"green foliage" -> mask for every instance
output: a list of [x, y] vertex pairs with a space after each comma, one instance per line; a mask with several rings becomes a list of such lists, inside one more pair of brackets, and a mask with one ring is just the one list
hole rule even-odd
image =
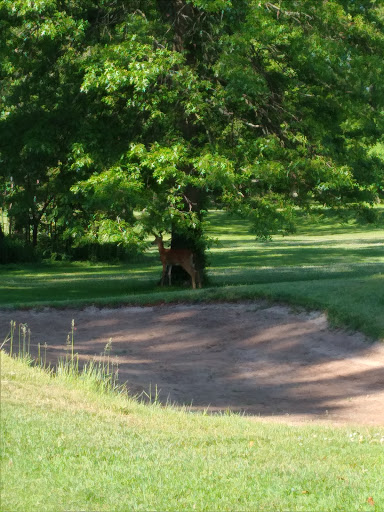
[[138, 244], [134, 238], [131, 243], [125, 243], [123, 244], [108, 242], [103, 243], [87, 241], [81, 241], [70, 249], [69, 257], [74, 261], [109, 262], [116, 262], [120, 261], [131, 262], [137, 260], [140, 253], [138, 249]]
[[357, 4], [340, 0], [321, 2], [286, 0], [277, 4], [252, 0], [183, 0], [106, 3], [96, 0], [75, 4], [70, 0], [39, 2], [1, 0], [0, 64], [3, 106], [0, 118], [1, 156], [2, 173], [0, 181], [13, 232], [22, 234], [36, 247], [44, 234], [51, 242], [51, 250], [58, 253], [58, 239], [72, 243], [89, 233], [103, 244], [107, 224], [113, 239], [123, 224], [126, 232], [135, 232], [139, 249], [146, 232], [165, 230], [172, 234], [190, 229], [204, 237], [204, 214], [208, 201], [252, 218], [256, 235], [262, 238], [293, 230], [292, 206], [316, 203], [337, 208], [374, 203], [383, 194], [384, 172], [383, 160], [384, 22], [382, 6], [377, 2]]

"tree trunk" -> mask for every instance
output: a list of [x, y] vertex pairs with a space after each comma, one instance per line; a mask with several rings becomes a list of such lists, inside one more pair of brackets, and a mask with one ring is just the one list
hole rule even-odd
[[[187, 0], [157, 0], [158, 7], [165, 22], [171, 24], [173, 37], [173, 50], [184, 54], [188, 64], [195, 65], [197, 60], [195, 46], [191, 44], [193, 32], [199, 31], [199, 26], [201, 13], [194, 5]], [[172, 229], [171, 249], [190, 249], [194, 254], [194, 262], [202, 283], [205, 279], [204, 270], [206, 266], [205, 243], [201, 226], [186, 231], [175, 224]], [[192, 211], [197, 213], [199, 220], [203, 220], [201, 212], [204, 208], [206, 201], [206, 195], [203, 190], [188, 186], [184, 192], [184, 212]], [[179, 117], [179, 123], [178, 127], [183, 136], [184, 140], [193, 146], [198, 143], [197, 138], [201, 128], [196, 125], [193, 118], [181, 110]], [[173, 267], [172, 272], [172, 282], [176, 284], [183, 284], [190, 281], [190, 276], [182, 267]], [[193, 169], [182, 169], [186, 174], [190, 174]]]
[[[189, 249], [193, 252], [195, 268], [199, 273], [200, 279], [202, 284], [206, 281], [205, 270], [207, 263], [205, 252], [206, 247], [201, 227], [197, 226], [195, 229], [181, 230], [174, 226], [172, 230], [171, 248], [178, 249]], [[199, 220], [203, 220], [201, 212], [206, 201], [205, 194], [200, 189], [189, 187], [186, 189], [185, 211], [190, 211], [191, 209], [198, 214]], [[172, 271], [172, 282], [180, 284], [190, 281], [190, 277], [184, 269], [180, 267], [175, 267]]]
[[36, 247], [37, 245], [38, 227], [38, 222], [34, 221], [33, 225], [32, 236], [32, 243], [33, 247]]

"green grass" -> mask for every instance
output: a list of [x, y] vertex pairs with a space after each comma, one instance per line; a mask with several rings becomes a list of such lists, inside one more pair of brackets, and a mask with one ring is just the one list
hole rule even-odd
[[[84, 375], [63, 371], [55, 376], [1, 353], [1, 510], [5, 512], [82, 510], [87, 511], [168, 510], [351, 511], [384, 511], [384, 489], [382, 485], [384, 429], [363, 427], [334, 428], [316, 425], [294, 426], [255, 421], [234, 415], [210, 416], [156, 404], [146, 405], [115, 391], [106, 390], [100, 383], [99, 374], [91, 369]], [[156, 285], [161, 271], [156, 250], [151, 250], [139, 263], [128, 265], [103, 265], [58, 263], [35, 266], [8, 266], [0, 269], [0, 307], [65, 306], [139, 304], [180, 301], [251, 300], [260, 297], [326, 310], [334, 323], [361, 330], [374, 337], [384, 338], [384, 234], [382, 226], [340, 222], [326, 212], [321, 216], [301, 216], [298, 234], [266, 243], [256, 243], [244, 221], [217, 212], [210, 214], [212, 236], [218, 237], [219, 245], [211, 249], [210, 286], [201, 290], [173, 288], [164, 290]]]
[[333, 428], [311, 425], [301, 427], [254, 421], [233, 415], [209, 416], [157, 405], [143, 405], [121, 394], [96, 391], [90, 380], [65, 376], [52, 377], [40, 369], [28, 367], [23, 361], [13, 359], [2, 353], [2, 449], [1, 510], [5, 512], [85, 511], [167, 510], [292, 511], [379, 511], [384, 509], [384, 489], [382, 482], [384, 428]]
[[327, 311], [333, 324], [360, 330], [376, 339], [384, 339], [384, 208], [377, 208], [382, 218], [377, 224], [358, 223], [352, 220], [341, 222], [339, 218], [326, 210], [309, 215], [299, 212], [299, 228], [296, 234], [282, 238], [277, 237], [271, 242], [256, 242], [245, 221], [221, 212], [209, 212], [209, 234], [218, 240], [218, 244], [210, 249], [209, 285], [202, 290], [194, 290], [175, 288], [165, 290], [157, 286], [161, 270], [157, 249], [153, 247], [138, 263], [122, 265], [96, 265], [80, 263], [54, 263], [41, 265], [7, 266], [0, 267], [0, 307], [7, 308], [52, 306], [63, 307], [80, 307], [90, 304], [114, 306], [125, 304], [143, 305], [164, 302], [216, 300], [252, 300], [262, 297]]

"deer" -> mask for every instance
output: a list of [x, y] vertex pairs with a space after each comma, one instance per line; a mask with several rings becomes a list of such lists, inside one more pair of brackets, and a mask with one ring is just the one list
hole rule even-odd
[[164, 248], [163, 240], [161, 235], [155, 235], [155, 239], [154, 243], [157, 244], [163, 268], [161, 281], [161, 285], [164, 286], [164, 281], [167, 265], [168, 267], [168, 275], [169, 285], [171, 285], [171, 275], [173, 265], [180, 265], [191, 277], [193, 289], [196, 289], [196, 280], [197, 280], [199, 288], [201, 288], [201, 282], [199, 273], [195, 268], [193, 260], [194, 256], [193, 252], [188, 249], [174, 249], [170, 248], [168, 249]]

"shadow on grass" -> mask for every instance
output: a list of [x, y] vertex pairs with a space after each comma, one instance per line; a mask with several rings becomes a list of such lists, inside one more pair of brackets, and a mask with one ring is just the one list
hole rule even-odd
[[[311, 236], [338, 235], [352, 233], [364, 233], [368, 231], [382, 231], [384, 228], [384, 208], [375, 208], [377, 217], [376, 222], [368, 222], [352, 212], [348, 214], [341, 215], [334, 211], [324, 208], [314, 209], [309, 213], [301, 211], [296, 211], [297, 226], [297, 230], [296, 234], [300, 235]], [[223, 211], [211, 211], [208, 216], [208, 220], [214, 228], [215, 234], [223, 235], [228, 234], [232, 236], [252, 235], [251, 224], [248, 220], [235, 214], [229, 214]]]
[[325, 247], [320, 243], [316, 244], [312, 247], [297, 246], [293, 243], [286, 243], [277, 247], [272, 245], [268, 247], [264, 245], [259, 247], [239, 248], [233, 247], [232, 250], [228, 249], [222, 252], [217, 252], [212, 254], [212, 259], [216, 268], [224, 266], [229, 267], [235, 266], [239, 268], [253, 266], [263, 266], [280, 267], [292, 265], [325, 265], [341, 263], [362, 263], [367, 259], [370, 263], [375, 259], [378, 261], [384, 261], [384, 247], [383, 242], [367, 247]]

